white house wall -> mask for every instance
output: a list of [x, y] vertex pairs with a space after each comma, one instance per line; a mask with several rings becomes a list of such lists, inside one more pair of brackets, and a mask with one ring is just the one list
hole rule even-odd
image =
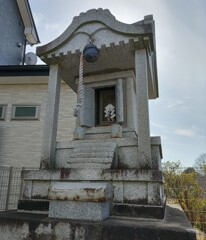
[[[39, 167], [42, 141], [42, 134], [44, 119], [47, 94], [47, 84], [20, 84], [14, 85], [0, 85], [0, 104], [6, 104], [6, 111], [5, 120], [0, 121], [0, 165], [10, 165], [16, 167]], [[75, 125], [75, 120], [73, 116], [73, 108], [76, 102], [76, 95], [66, 84], [62, 84], [61, 89], [59, 119], [57, 139], [70, 139], [74, 136], [72, 135]], [[40, 111], [39, 120], [11, 120], [12, 104], [32, 104], [40, 106]]]

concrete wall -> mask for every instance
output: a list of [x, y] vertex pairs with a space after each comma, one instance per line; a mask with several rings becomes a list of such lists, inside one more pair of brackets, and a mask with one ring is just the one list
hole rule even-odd
[[[41, 150], [42, 133], [44, 122], [44, 118], [47, 94], [47, 84], [20, 84], [16, 85], [12, 84], [13, 85], [0, 85], [0, 104], [7, 104], [6, 115], [5, 121], [0, 121], [0, 165], [11, 165], [15, 167], [39, 167]], [[66, 140], [73, 138], [73, 130], [75, 126], [75, 119], [73, 116], [73, 109], [76, 103], [76, 95], [66, 84], [62, 84], [61, 89], [60, 107], [57, 139]], [[35, 104], [40, 105], [40, 116], [39, 120], [11, 120], [12, 104]]]
[[[0, 58], [0, 65], [19, 65], [22, 59], [21, 58], [23, 50], [23, 45], [25, 44], [24, 28], [17, 4], [15, 0], [0, 0], [0, 26], [1, 24], [0, 31], [0, 53], [1, 51]], [[21, 43], [22, 47], [18, 47], [17, 44], [18, 44]]]

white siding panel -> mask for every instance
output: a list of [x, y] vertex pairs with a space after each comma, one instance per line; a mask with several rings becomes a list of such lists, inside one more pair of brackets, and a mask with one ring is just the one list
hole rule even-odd
[[[47, 93], [47, 84], [22, 85], [0, 85], [0, 104], [7, 104], [6, 115], [5, 121], [0, 121], [0, 165], [11, 165], [15, 167], [39, 167], [41, 151], [42, 133], [43, 128]], [[73, 135], [72, 135], [75, 125], [75, 119], [73, 116], [73, 110], [76, 103], [76, 95], [66, 84], [62, 84], [61, 91], [60, 106], [58, 130], [57, 139], [72, 139]], [[11, 116], [12, 104], [35, 104], [40, 105], [40, 116], [39, 120], [11, 120]]]

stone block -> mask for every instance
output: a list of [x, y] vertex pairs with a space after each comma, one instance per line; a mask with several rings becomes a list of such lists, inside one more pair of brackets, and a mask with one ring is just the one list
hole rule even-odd
[[84, 128], [80, 127], [76, 127], [78, 128], [75, 128], [74, 133], [74, 140], [83, 140], [85, 137], [85, 132]]
[[113, 203], [111, 207], [111, 213], [113, 216], [117, 216], [134, 218], [151, 219], [163, 219], [164, 217], [165, 208], [164, 205], [160, 206], [151, 206], [145, 205], [129, 204]]
[[40, 181], [35, 181], [33, 182], [32, 191], [32, 199], [47, 199], [48, 195], [48, 190], [50, 185], [50, 181], [42, 181], [38, 180]]
[[23, 198], [26, 199], [31, 199], [32, 193], [32, 181], [24, 181], [24, 185]]
[[119, 167], [122, 169], [130, 169], [134, 168], [137, 169], [139, 164], [138, 161], [138, 157], [137, 155], [138, 151], [138, 147], [136, 146], [127, 146], [125, 147], [123, 146], [118, 148], [119, 163]]
[[148, 204], [151, 205], [161, 205], [163, 203], [164, 199], [163, 188], [163, 184], [152, 182], [154, 183], [150, 182], [152, 183], [148, 183]]
[[71, 182], [56, 182], [49, 188], [49, 192], [48, 197], [51, 200], [64, 200], [71, 201], [92, 202], [103, 202], [112, 200], [113, 196], [113, 189], [111, 185], [109, 184], [103, 183]]
[[119, 124], [115, 124], [111, 126], [111, 138], [121, 138], [122, 136], [122, 126], [118, 125]]
[[51, 173], [53, 177], [57, 177], [59, 176], [59, 172], [57, 171], [52, 171], [52, 172], [49, 170], [41, 170], [37, 169], [39, 170], [24, 170], [22, 176], [24, 180], [49, 180], [51, 177]]
[[81, 220], [98, 221], [102, 221], [108, 218], [109, 218], [109, 203], [107, 202], [85, 202], [65, 201], [61, 201], [51, 200], [49, 204], [49, 217], [51, 218], [70, 219]]
[[123, 182], [113, 182], [114, 191], [114, 195], [113, 202], [118, 203], [123, 203]]
[[161, 162], [161, 158], [160, 147], [157, 145], [152, 145], [151, 147], [151, 151], [152, 165], [152, 169], [157, 170], [162, 170]]
[[[82, 87], [83, 93], [81, 107], [80, 113], [79, 116], [80, 126], [94, 127], [95, 125], [95, 92], [94, 88], [91, 87], [87, 85], [82, 84], [84, 85]], [[81, 137], [80, 139], [82, 139]]]
[[124, 183], [124, 203], [142, 204], [147, 204], [147, 193], [147, 183], [141, 182], [136, 183], [134, 182], [126, 182], [128, 183]]
[[[117, 121], [120, 125], [121, 124], [124, 122], [124, 96], [125, 94], [123, 84], [125, 83], [122, 78], [118, 79], [115, 87], [117, 107], [116, 105], [116, 115]], [[120, 129], [120, 133], [122, 132]]]

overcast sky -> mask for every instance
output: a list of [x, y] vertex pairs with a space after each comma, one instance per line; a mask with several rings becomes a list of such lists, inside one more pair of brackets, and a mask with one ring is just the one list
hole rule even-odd
[[[161, 136], [163, 153], [163, 161], [175, 161], [180, 160], [183, 166], [192, 166], [196, 158], [202, 153], [206, 152], [206, 46], [206, 1], [204, 0], [108, 0], [89, 0], [85, 1], [75, 0], [30, 0], [30, 3], [37, 29], [42, 45], [53, 40], [61, 34], [70, 24], [74, 16], [78, 16], [80, 12], [84, 12], [92, 8], [108, 8], [117, 20], [126, 23], [131, 23], [139, 21], [143, 19], [145, 15], [153, 14], [156, 26], [157, 60], [160, 98], [150, 101], [150, 121], [151, 135], [156, 136]], [[35, 52], [35, 47], [26, 50]]]

